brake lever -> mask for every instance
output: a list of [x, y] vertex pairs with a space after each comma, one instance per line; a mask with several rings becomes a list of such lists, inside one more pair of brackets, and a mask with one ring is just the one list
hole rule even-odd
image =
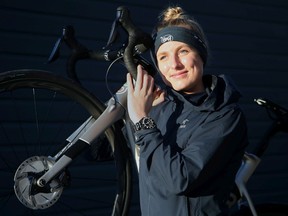
[[121, 15], [117, 10], [116, 17], [116, 18], [113, 23], [111, 29], [108, 41], [106, 45], [106, 47], [107, 47], [113, 43], [114, 43], [117, 38], [118, 33], [117, 29], [118, 29], [120, 22], [119, 24], [119, 20]]
[[88, 51], [86, 47], [85, 47], [81, 44], [75, 39], [75, 32], [73, 27], [69, 25], [65, 27], [64, 26], [61, 37], [57, 40], [50, 55], [48, 59], [48, 63], [49, 63], [53, 62], [59, 58], [60, 54], [60, 47], [63, 41], [65, 41], [68, 47], [70, 47], [74, 52], [75, 50], [75, 55], [81, 56], [79, 57], [82, 58], [87, 56], [86, 52], [87, 53]]
[[47, 63], [51, 63], [55, 61], [59, 58], [60, 54], [60, 46], [63, 40], [63, 34], [56, 42], [48, 59]]
[[[136, 54], [140, 54], [144, 52], [153, 46], [153, 40], [151, 36], [145, 32], [144, 32], [135, 26], [131, 20], [129, 11], [126, 7], [122, 6], [117, 8], [117, 17], [119, 21], [120, 24], [123, 28], [128, 34], [128, 43], [123, 56], [124, 62], [127, 69], [130, 72], [134, 79], [136, 79], [137, 75], [137, 66], [134, 59], [135, 55]], [[149, 74], [153, 76], [155, 75], [154, 71], [148, 71]]]

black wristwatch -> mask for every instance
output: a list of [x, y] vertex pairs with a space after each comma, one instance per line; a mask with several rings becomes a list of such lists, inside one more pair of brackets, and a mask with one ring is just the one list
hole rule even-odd
[[155, 121], [152, 118], [148, 117], [143, 117], [140, 121], [135, 124], [135, 130], [138, 131], [144, 129], [151, 129], [156, 127]]

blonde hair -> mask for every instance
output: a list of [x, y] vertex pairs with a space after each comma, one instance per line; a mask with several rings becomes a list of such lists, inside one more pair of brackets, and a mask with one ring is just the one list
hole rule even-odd
[[181, 15], [185, 14], [184, 13], [183, 9], [180, 7], [169, 7], [164, 11], [162, 13], [163, 19], [164, 21], [168, 21], [172, 19], [177, 19], [181, 17]]
[[163, 11], [162, 12], [158, 18], [159, 18], [159, 24], [162, 25], [166, 26], [169, 25], [177, 25], [186, 24], [186, 20], [188, 20], [189, 19], [182, 8], [180, 7], [169, 7]]

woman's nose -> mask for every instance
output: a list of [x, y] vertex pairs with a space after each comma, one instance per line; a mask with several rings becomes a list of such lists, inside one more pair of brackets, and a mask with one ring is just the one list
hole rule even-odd
[[170, 61], [170, 67], [174, 69], [177, 68], [182, 65], [182, 64], [178, 56], [171, 56]]

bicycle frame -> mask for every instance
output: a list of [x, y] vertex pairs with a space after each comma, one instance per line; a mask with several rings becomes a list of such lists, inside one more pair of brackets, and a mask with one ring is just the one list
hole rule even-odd
[[68, 144], [53, 157], [52, 158], [56, 161], [54, 165], [42, 176], [37, 180], [37, 186], [43, 187], [49, 182], [71, 163], [76, 156], [80, 154], [83, 149], [88, 145], [89, 145], [103, 133], [106, 129], [125, 116], [126, 109], [127, 95], [127, 87], [126, 82], [108, 102], [105, 111], [95, 120], [92, 116], [88, 119], [75, 131], [67, 138]]

